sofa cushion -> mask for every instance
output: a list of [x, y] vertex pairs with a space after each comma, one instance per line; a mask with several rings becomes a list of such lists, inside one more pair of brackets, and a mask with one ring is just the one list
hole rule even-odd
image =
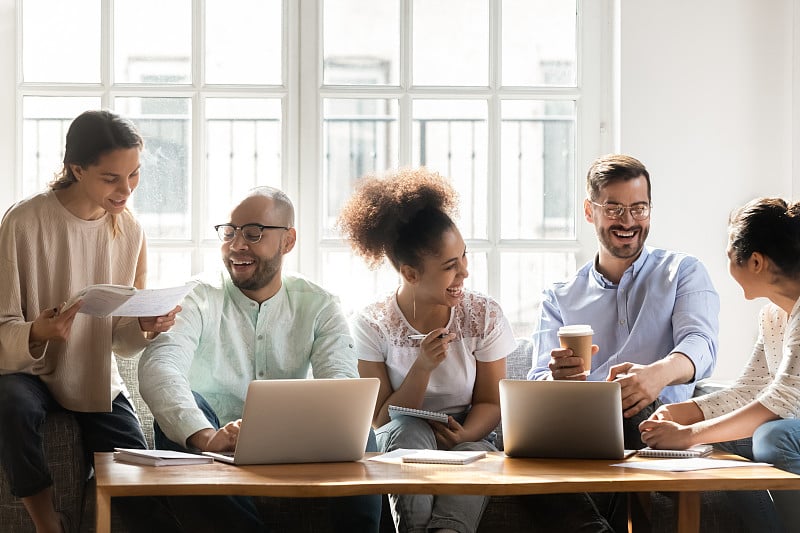
[[[84, 494], [85, 482], [88, 476], [88, 466], [81, 442], [80, 429], [73, 415], [64, 411], [49, 413], [42, 427], [43, 443], [46, 458], [53, 477], [55, 505], [56, 510], [67, 515], [69, 521], [75, 528], [79, 524]], [[5, 474], [0, 476], [0, 529], [17, 533], [34, 533], [35, 529], [21, 501], [12, 495]]]

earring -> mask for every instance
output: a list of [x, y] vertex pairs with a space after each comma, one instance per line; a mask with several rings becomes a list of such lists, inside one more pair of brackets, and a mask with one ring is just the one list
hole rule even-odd
[[416, 303], [415, 294], [415, 290], [412, 286], [412, 300], [413, 298], [412, 307], [412, 312], [413, 318], [415, 321], [416, 317]]

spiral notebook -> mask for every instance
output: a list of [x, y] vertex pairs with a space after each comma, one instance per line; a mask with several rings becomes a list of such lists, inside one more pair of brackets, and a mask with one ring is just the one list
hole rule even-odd
[[713, 450], [713, 445], [696, 445], [684, 450], [662, 449], [655, 449], [647, 447], [642, 449], [637, 452], [637, 455], [641, 457], [662, 458], [689, 458], [704, 457], [710, 454]]
[[392, 405], [388, 405], [388, 414], [392, 420], [401, 415], [412, 416], [437, 421], [446, 424], [448, 423], [448, 413], [430, 411], [410, 408]]

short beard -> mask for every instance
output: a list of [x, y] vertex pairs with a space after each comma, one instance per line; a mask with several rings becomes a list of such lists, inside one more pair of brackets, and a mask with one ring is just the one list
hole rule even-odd
[[613, 226], [600, 232], [598, 236], [601, 243], [612, 256], [619, 259], [628, 259], [637, 257], [641, 252], [645, 244], [649, 232], [649, 228], [639, 227], [634, 228], [639, 232], [637, 242], [632, 243], [633, 247], [618, 247], [612, 245], [611, 231], [622, 229], [621, 227]]
[[244, 291], [256, 291], [266, 286], [272, 282], [280, 270], [282, 262], [282, 254], [280, 248], [273, 257], [263, 259], [259, 259], [257, 269], [253, 275], [246, 279], [240, 280], [234, 277], [229, 260], [224, 261], [234, 286]]

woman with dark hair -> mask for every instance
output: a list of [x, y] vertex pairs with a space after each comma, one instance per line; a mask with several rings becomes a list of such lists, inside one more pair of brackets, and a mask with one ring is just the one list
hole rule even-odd
[[143, 231], [126, 206], [139, 181], [139, 157], [144, 143], [132, 123], [108, 111], [87, 111], [73, 120], [67, 134], [62, 171], [47, 190], [17, 203], [7, 211], [0, 224], [0, 357], [0, 462], [15, 496], [20, 497], [38, 532], [58, 532], [68, 529], [68, 518], [56, 512], [51, 477], [44, 455], [40, 427], [49, 411], [70, 410], [80, 425], [85, 449], [90, 461], [96, 451], [113, 451], [114, 447], [146, 448], [145, 438], [112, 355], [132, 356], [139, 352], [155, 334], [170, 329], [179, 307], [164, 316], [136, 318], [98, 318], [79, 313], [80, 301], [65, 310], [60, 304], [90, 284], [109, 283], [144, 288], [146, 276], [146, 251]]
[[[641, 423], [642, 440], [650, 447], [684, 449], [700, 443], [717, 443], [717, 447], [800, 475], [800, 329], [800, 203], [790, 205], [778, 198], [755, 199], [734, 212], [730, 220], [728, 254], [730, 275], [742, 287], [746, 300], [765, 296], [771, 303], [762, 308], [759, 319], [759, 336], [750, 359], [740, 376], [730, 388], [684, 402], [661, 406], [650, 419]], [[770, 495], [763, 493], [742, 495], [730, 494], [733, 498], [744, 496], [738, 506], [754, 531], [799, 531], [798, 492], [775, 491]]]
[[[373, 421], [380, 451], [399, 449], [494, 450], [492, 431], [500, 421], [498, 382], [505, 377], [505, 359], [516, 347], [513, 331], [495, 300], [463, 287], [467, 272], [466, 246], [451, 217], [456, 208], [456, 193], [447, 180], [424, 169], [398, 171], [385, 177], [366, 177], [340, 214], [339, 225], [355, 250], [374, 268], [387, 257], [400, 276], [400, 286], [356, 315], [352, 324], [361, 377], [379, 377], [381, 384]], [[478, 496], [390, 495], [392, 514], [398, 531], [456, 531], [464, 533], [475, 532], [488, 498]], [[447, 424], [408, 416], [402, 416], [389, 420], [388, 405], [449, 413]]]

